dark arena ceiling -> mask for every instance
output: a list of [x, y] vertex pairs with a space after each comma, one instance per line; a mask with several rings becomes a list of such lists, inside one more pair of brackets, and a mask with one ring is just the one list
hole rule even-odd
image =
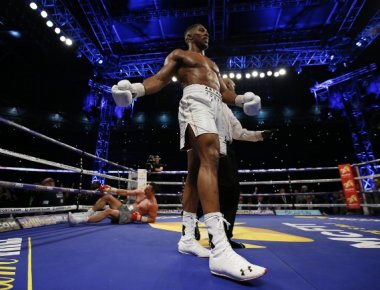
[[[240, 1], [217, 0], [201, 1], [155, 0], [116, 1], [104, 0], [48, 0], [34, 1], [36, 9], [30, 7], [31, 1], [4, 0], [0, 4], [0, 64], [1, 70], [0, 115], [23, 124], [32, 124], [36, 130], [48, 132], [60, 129], [60, 134], [72, 137], [71, 132], [81, 131], [91, 135], [87, 141], [95, 145], [99, 119], [99, 103], [87, 104], [88, 97], [98, 91], [107, 94], [111, 85], [124, 78], [139, 81], [157, 72], [163, 64], [166, 55], [176, 48], [186, 49], [184, 30], [191, 24], [200, 23], [206, 26], [210, 34], [210, 46], [206, 54], [217, 63], [222, 74], [241, 73], [242, 79], [236, 79], [238, 92], [252, 90], [262, 97], [263, 111], [259, 118], [249, 119], [239, 111], [234, 111], [244, 125], [261, 128], [303, 125], [328, 120], [342, 121], [342, 116], [328, 110], [316, 115], [316, 100], [310, 90], [314, 85], [332, 79], [373, 63], [379, 65], [380, 2], [373, 0], [274, 0]], [[139, 99], [132, 110], [119, 113], [114, 119], [112, 129], [122, 133], [140, 129], [139, 138], [152, 139], [147, 132], [157, 127], [178, 131], [176, 116], [181, 90], [178, 84], [173, 82], [156, 96]], [[376, 131], [379, 117], [379, 98], [365, 99], [366, 105], [370, 108], [371, 128]], [[287, 70], [286, 76], [267, 76], [267, 71], [277, 72], [281, 67]], [[265, 77], [246, 79], [245, 75], [254, 71], [266, 73]], [[41, 17], [42, 10], [47, 12], [46, 18]], [[49, 19], [52, 27], [46, 26]], [[59, 34], [55, 32], [56, 27], [60, 29]], [[61, 122], [54, 125], [54, 119]]]

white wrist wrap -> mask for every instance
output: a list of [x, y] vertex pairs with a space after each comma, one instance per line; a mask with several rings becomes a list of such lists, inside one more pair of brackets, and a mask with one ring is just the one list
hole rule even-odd
[[235, 105], [239, 107], [243, 107], [244, 103], [244, 95], [237, 95], [237, 97], [235, 99]]
[[140, 97], [145, 95], [145, 88], [143, 84], [141, 83], [132, 83], [131, 86], [131, 91], [133, 95], [133, 97]]

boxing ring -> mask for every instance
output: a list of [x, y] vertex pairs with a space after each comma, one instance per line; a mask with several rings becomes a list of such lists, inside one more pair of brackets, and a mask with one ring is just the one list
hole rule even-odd
[[[60, 206], [0, 208], [1, 222], [0, 243], [0, 289], [213, 289], [376, 289], [380, 283], [380, 217], [366, 214], [378, 210], [380, 204], [367, 203], [364, 192], [358, 191], [364, 197], [360, 200], [363, 211], [349, 211], [345, 214], [336, 215], [334, 209], [341, 213], [346, 207], [346, 203], [296, 203], [297, 196], [324, 196], [330, 193], [323, 191], [296, 194], [292, 192], [278, 193], [253, 193], [248, 190], [253, 186], [274, 186], [278, 185], [295, 186], [299, 184], [320, 184], [339, 183], [340, 179], [336, 175], [337, 167], [325, 168], [305, 168], [258, 170], [240, 170], [244, 180], [250, 177], [253, 181], [242, 181], [241, 186], [243, 193], [234, 229], [234, 240], [244, 243], [247, 247], [236, 251], [254, 263], [268, 268], [268, 274], [261, 278], [250, 282], [240, 283], [211, 275], [208, 266], [208, 260], [178, 253], [177, 246], [181, 230], [181, 192], [186, 171], [169, 171], [149, 175], [148, 180], [160, 185], [162, 189], [156, 194], [160, 212], [155, 224], [112, 225], [108, 220], [94, 224], [82, 224], [71, 228], [67, 222], [67, 212], [72, 211], [79, 215], [90, 206], [81, 204], [78, 197], [73, 204]], [[58, 168], [50, 169], [27, 167], [0, 167], [2, 171], [14, 172], [23, 171], [36, 172], [43, 171], [51, 175], [74, 174], [104, 177], [110, 185], [137, 186], [136, 171], [107, 160], [101, 160], [118, 169], [101, 173], [24, 154], [0, 147], [0, 154]], [[1, 180], [0, 187], [22, 191], [26, 190], [49, 193], [63, 192], [74, 196], [99, 195], [96, 190], [83, 189], [81, 183], [78, 188], [55, 187]], [[17, 124], [0, 118], [2, 123], [73, 151], [77, 150], [81, 158], [97, 159], [97, 157]], [[292, 178], [271, 178], [276, 174], [283, 174], [287, 177], [298, 172], [313, 174], [317, 171], [327, 171], [333, 178], [313, 178], [297, 180]], [[207, 233], [201, 220], [200, 227], [202, 245], [208, 246]], [[366, 177], [357, 176], [356, 181]], [[375, 189], [370, 194], [379, 194]], [[257, 176], [262, 174], [262, 179], [258, 180]], [[327, 215], [325, 209], [331, 210]]]

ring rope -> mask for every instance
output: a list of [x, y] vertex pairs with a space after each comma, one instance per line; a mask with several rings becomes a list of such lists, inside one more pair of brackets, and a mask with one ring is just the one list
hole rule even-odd
[[[337, 182], [341, 182], [341, 178], [333, 178], [331, 179], [311, 179], [295, 180], [263, 181], [257, 181], [239, 182], [240, 185], [265, 185], [284, 184], [291, 184], [312, 183], [326, 183]], [[154, 182], [155, 184], [162, 185], [182, 185], [185, 183], [183, 182], [176, 182], [154, 181], [147, 181], [150, 182]], [[353, 179], [358, 180], [365, 179], [369, 178], [380, 177], [380, 174], [375, 174], [375, 175], [356, 177]]]
[[[250, 208], [275, 207], [294, 207], [298, 208], [303, 207], [346, 207], [346, 206], [345, 202], [341, 204], [239, 204], [238, 207], [240, 208], [247, 207], [245, 208]], [[169, 207], [173, 208], [178, 207], [178, 208], [182, 208], [182, 204], [158, 204], [159, 208], [169, 208]], [[361, 204], [362, 207], [370, 207], [375, 208], [380, 207], [380, 204]]]
[[63, 164], [54, 162], [36, 157], [11, 151], [6, 149], [0, 148], [0, 154], [2, 154], [19, 158], [26, 160], [32, 161], [34, 162], [52, 166], [73, 171], [78, 173], [82, 173], [86, 175], [97, 176], [115, 180], [118, 180], [130, 182], [138, 182], [135, 180], [129, 179], [116, 177], [111, 175], [108, 175], [88, 170], [82, 170], [82, 169]]
[[46, 186], [34, 184], [22, 183], [13, 182], [5, 181], [0, 180], [0, 186], [7, 188], [15, 189], [29, 190], [42, 191], [55, 192], [55, 193], [59, 192], [76, 193], [95, 194], [99, 194], [99, 191], [93, 190], [86, 190], [80, 189], [82, 190], [72, 188], [58, 187]]
[[[72, 205], [70, 206], [41, 207], [15, 208], [0, 208], [0, 214], [21, 214], [26, 213], [49, 212], [71, 211], [73, 210], [87, 210], [93, 206], [85, 205]], [[248, 208], [256, 208], [260, 209], [265, 208], [318, 208], [326, 208], [330, 207], [335, 208], [345, 208], [347, 204], [341, 203], [343, 204], [239, 204], [238, 207], [239, 209]], [[158, 204], [160, 209], [167, 208], [182, 208], [182, 204]], [[380, 204], [362, 204], [361, 207], [374, 208], [380, 208]]]
[[32, 168], [18, 167], [14, 167], [0, 166], [0, 170], [18, 171], [29, 172], [42, 172], [61, 173], [77, 173], [70, 170], [56, 169], [46, 169]]
[[359, 166], [371, 163], [375, 163], [380, 162], [380, 159], [377, 159], [369, 161], [358, 163], [353, 164], [350, 166]]
[[[0, 166], [0, 170], [20, 171], [39, 172], [48, 172], [69, 173], [73, 173], [72, 171], [66, 170], [43, 169], [36, 168], [16, 167], [12, 167]], [[273, 173], [284, 172], [295, 171], [293, 172], [300, 171], [305, 171], [306, 168], [294, 168], [294, 170], [284, 169], [259, 169], [251, 170], [245, 169], [239, 170], [239, 173]], [[148, 173], [154, 175], [158, 174], [171, 175], [187, 174], [187, 171], [163, 171], [159, 172], [150, 172]], [[337, 169], [337, 167], [323, 167], [318, 168], [309, 168], [307, 169], [320, 170]], [[120, 174], [124, 173], [128, 173], [131, 171], [108, 170], [107, 173], [116, 173]], [[372, 176], [364, 176], [362, 178], [369, 178]], [[375, 177], [377, 176], [379, 175], [375, 175]]]
[[18, 208], [0, 208], [0, 214], [13, 214], [28, 213], [47, 212], [54, 212], [65, 211], [76, 210], [78, 206], [74, 205], [69, 205], [71, 206], [65, 206], [45, 207], [38, 207]]
[[123, 166], [119, 164], [100, 157], [94, 155], [81, 150], [67, 144], [61, 142], [55, 139], [42, 134], [31, 129], [23, 126], [11, 121], [4, 118], [0, 117], [0, 122], [16, 128], [40, 138], [61, 146], [80, 154], [82, 154], [88, 157], [95, 159], [97, 159], [112, 165], [129, 171], [136, 172], [134, 169]]
[[[338, 170], [338, 167], [334, 166], [330, 167], [316, 167], [296, 168], [290, 168], [270, 169], [241, 169], [237, 171], [240, 173], [270, 173], [287, 172], [310, 171], [331, 170]], [[179, 170], [177, 171], [167, 171], [155, 172], [151, 172], [149, 173], [155, 175], [160, 174], [174, 175], [179, 174], [187, 174], [187, 170]]]

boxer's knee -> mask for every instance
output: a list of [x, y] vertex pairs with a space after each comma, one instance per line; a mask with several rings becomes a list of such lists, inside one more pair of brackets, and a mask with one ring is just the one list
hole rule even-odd
[[104, 195], [102, 198], [105, 202], [109, 202], [112, 198], [112, 196], [108, 194]]
[[103, 213], [104, 215], [109, 216], [112, 214], [113, 210], [110, 208], [108, 208], [104, 210]]

